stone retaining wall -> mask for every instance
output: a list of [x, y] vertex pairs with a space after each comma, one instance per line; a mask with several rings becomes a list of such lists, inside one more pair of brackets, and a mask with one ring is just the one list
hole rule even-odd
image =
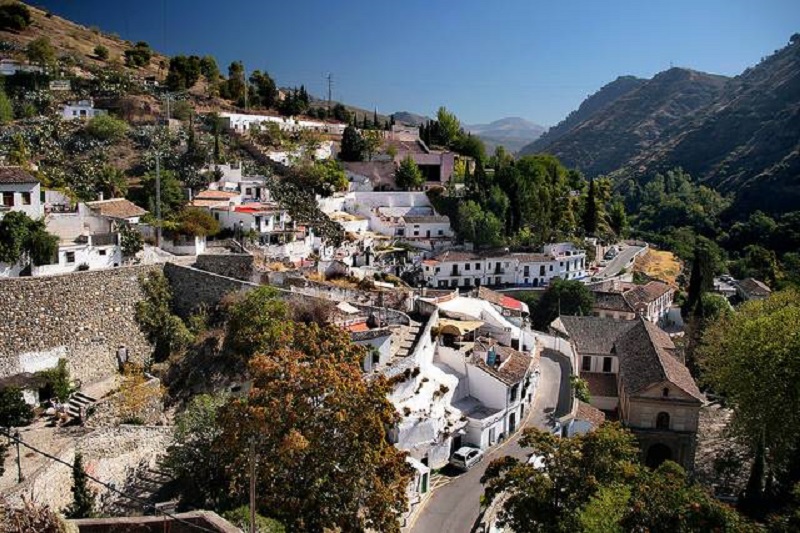
[[254, 272], [254, 257], [250, 254], [202, 254], [197, 256], [194, 266], [199, 269], [232, 278], [250, 282], [253, 278]]
[[244, 289], [251, 289], [257, 287], [257, 284], [227, 277], [195, 268], [167, 263], [164, 268], [164, 272], [170, 283], [173, 295], [173, 306], [176, 313], [183, 318], [190, 316], [199, 306], [205, 305], [213, 309], [225, 295]]
[[116, 352], [121, 345], [127, 347], [130, 359], [142, 365], [151, 357], [152, 348], [135, 320], [135, 304], [143, 298], [139, 277], [148, 272], [162, 269], [164, 265], [145, 265], [31, 278], [0, 279], [0, 378], [27, 371], [32, 372], [53, 366], [59, 358], [65, 358], [72, 377], [87, 383], [102, 379], [117, 371]]

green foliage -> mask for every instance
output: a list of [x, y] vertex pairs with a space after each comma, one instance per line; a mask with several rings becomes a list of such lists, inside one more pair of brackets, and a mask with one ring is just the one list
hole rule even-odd
[[124, 52], [125, 62], [126, 66], [134, 68], [138, 68], [147, 65], [152, 58], [153, 52], [148, 43], [140, 41], [131, 49], [129, 49]]
[[542, 331], [547, 331], [549, 324], [560, 315], [590, 315], [594, 300], [594, 295], [582, 282], [575, 280], [568, 280], [554, 279], [542, 296], [535, 308], [531, 309], [531, 323], [533, 328]]
[[207, 210], [192, 208], [184, 208], [177, 217], [178, 232], [185, 235], [196, 236], [212, 236], [218, 234], [221, 228], [219, 223]]
[[253, 87], [251, 101], [252, 105], [257, 106], [259, 105], [266, 108], [272, 108], [276, 106], [278, 95], [278, 91], [276, 83], [268, 73], [258, 70], [254, 70], [251, 75], [249, 80]]
[[0, 261], [10, 264], [15, 264], [20, 261], [29, 261], [35, 265], [49, 264], [58, 251], [58, 238], [47, 232], [44, 220], [33, 220], [24, 213], [19, 211], [10, 211], [0, 221]]
[[365, 149], [364, 145], [364, 141], [361, 135], [354, 126], [349, 125], [344, 129], [340, 151], [338, 155], [342, 161], [362, 161], [364, 158], [364, 153]]
[[503, 237], [502, 224], [495, 214], [491, 212], [485, 212], [477, 202], [471, 200], [467, 200], [459, 205], [458, 210], [458, 224], [462, 238], [479, 246], [486, 246], [491, 247], [498, 246], [503, 244]]
[[407, 155], [401, 162], [395, 174], [395, 183], [397, 187], [406, 190], [415, 189], [421, 187], [424, 183], [424, 177], [418, 166], [410, 155]]
[[0, 427], [7, 428], [27, 426], [33, 420], [34, 414], [30, 406], [26, 404], [23, 398], [22, 391], [17, 387], [10, 386], [0, 389]]
[[56, 398], [62, 402], [66, 402], [75, 389], [72, 384], [72, 381], [70, 377], [66, 359], [60, 359], [55, 367], [37, 372], [37, 376], [41, 377], [44, 381], [48, 389], [51, 396]]
[[12, 121], [14, 118], [13, 106], [11, 101], [6, 94], [4, 90], [0, 86], [0, 125], [5, 125]]
[[368, 161], [372, 160], [373, 156], [380, 148], [383, 142], [383, 136], [381, 132], [376, 130], [368, 130], [363, 133], [364, 150]]
[[579, 400], [584, 402], [589, 403], [591, 399], [588, 383], [583, 379], [576, 375], [570, 375], [570, 384], [573, 390], [575, 398]]
[[589, 185], [588, 192], [585, 204], [583, 218], [583, 227], [586, 234], [592, 236], [596, 234], [599, 226], [599, 215], [597, 207], [596, 189], [594, 180], [590, 180]]
[[[249, 531], [250, 513], [248, 506], [241, 506], [233, 510], [224, 513], [223, 517], [237, 527], [241, 528], [244, 531]], [[283, 533], [287, 530], [279, 521], [256, 514], [255, 519], [256, 525], [255, 529], [257, 533]]]
[[[793, 290], [775, 292], [765, 300], [749, 301], [741, 305], [734, 314], [725, 313], [706, 328], [697, 356], [704, 373], [704, 381], [723, 397], [734, 412], [733, 430], [747, 442], [753, 454], [763, 446], [769, 479], [759, 484], [785, 495], [799, 479], [796, 468], [800, 439], [800, 397], [797, 393], [797, 377], [800, 373], [800, 310], [800, 293]], [[776, 500], [776, 494], [768, 494], [769, 499]]]
[[88, 478], [83, 463], [83, 455], [78, 451], [75, 455], [72, 472], [73, 484], [72, 488], [73, 502], [65, 511], [66, 516], [71, 519], [92, 518], [95, 513], [95, 507], [94, 494], [88, 486]]
[[0, 4], [0, 30], [21, 31], [25, 29], [31, 24], [32, 19], [29, 8], [20, 2], [13, 1]]
[[[166, 171], [162, 170], [160, 178], [161, 184], [161, 210], [162, 218], [167, 219], [173, 218], [179, 212], [187, 202], [183, 188], [174, 171]], [[155, 214], [156, 200], [156, 190], [157, 182], [155, 172], [149, 172], [142, 178], [141, 201], [151, 213]]]
[[128, 189], [128, 183], [123, 171], [112, 165], [106, 164], [101, 169], [97, 177], [97, 188], [103, 193], [105, 198], [120, 198], [126, 196]]
[[143, 249], [144, 243], [142, 236], [138, 231], [129, 224], [124, 224], [119, 227], [120, 241], [123, 257], [133, 257], [137, 253]]
[[46, 67], [56, 62], [55, 49], [51, 43], [49, 37], [43, 36], [29, 42], [26, 48], [26, 56], [30, 62]]
[[117, 141], [123, 138], [129, 130], [128, 124], [123, 120], [115, 117], [109, 114], [100, 114], [90, 119], [86, 126], [86, 132], [92, 137], [98, 140], [105, 141]]
[[168, 448], [164, 466], [177, 482], [183, 505], [199, 508], [220, 508], [228, 499], [225, 473], [220, 455], [214, 450], [214, 443], [222, 433], [217, 417], [218, 410], [228, 401], [227, 396], [202, 394], [192, 398], [185, 410], [176, 416], [174, 435], [174, 444]]
[[182, 91], [190, 89], [196, 84], [200, 77], [201, 73], [201, 58], [195, 55], [188, 56], [178, 55], [171, 58], [169, 64], [169, 68], [165, 83], [170, 91]]
[[225, 340], [226, 348], [243, 360], [249, 359], [253, 354], [261, 352], [272, 346], [278, 346], [292, 324], [285, 322], [288, 316], [288, 307], [273, 287], [261, 286], [242, 295], [238, 301], [234, 303], [228, 314], [227, 330]]
[[326, 197], [336, 192], [346, 191], [349, 184], [344, 169], [340, 163], [334, 160], [326, 159], [300, 165], [296, 166], [293, 170], [293, 174], [299, 185], [304, 188]]
[[774, 286], [778, 278], [781, 276], [776, 253], [762, 246], [753, 244], [746, 247], [741, 258], [733, 262], [731, 266], [731, 271], [734, 276], [740, 279], [751, 277], [758, 279], [765, 282], [770, 285]]
[[143, 299], [136, 303], [135, 317], [146, 336], [154, 346], [154, 357], [158, 360], [163, 360], [173, 353], [181, 351], [193, 341], [192, 336], [188, 329], [179, 317], [173, 314], [171, 310], [172, 295], [168, 280], [161, 272], [153, 271], [140, 278], [140, 283], [144, 295]]
[[459, 120], [453, 113], [448, 111], [445, 107], [440, 107], [437, 112], [437, 120], [439, 125], [440, 137], [443, 145], [449, 147], [455, 142], [459, 134], [461, 127]]
[[108, 59], [109, 55], [109, 49], [103, 45], [99, 44], [94, 48], [94, 53], [97, 58], [104, 61]]
[[619, 525], [624, 515], [627, 504], [630, 498], [631, 490], [628, 486], [621, 484], [612, 484], [608, 486], [600, 487], [596, 494], [591, 497], [589, 501], [580, 511], [578, 518], [580, 525], [580, 530], [586, 533], [624, 533], [624, 529]]

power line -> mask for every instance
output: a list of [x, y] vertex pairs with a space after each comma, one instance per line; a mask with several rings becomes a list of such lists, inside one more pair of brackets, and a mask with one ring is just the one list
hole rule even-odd
[[[85, 472], [86, 477], [99, 484], [109, 490], [123, 497], [142, 505], [145, 509], [152, 508], [156, 513], [160, 513], [178, 522], [204, 532], [215, 533], [215, 530], [209, 529], [180, 518], [176, 515], [162, 509], [159, 509], [145, 500], [125, 493], [111, 485], [102, 481]], [[55, 461], [72, 469], [74, 465], [48, 453], [38, 449], [27, 443], [17, 436], [8, 432], [6, 435], [9, 439], [47, 458]]]

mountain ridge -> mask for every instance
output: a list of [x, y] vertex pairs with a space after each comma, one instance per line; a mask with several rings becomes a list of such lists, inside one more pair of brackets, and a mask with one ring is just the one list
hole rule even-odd
[[464, 129], [480, 137], [491, 151], [496, 146], [502, 146], [512, 152], [516, 152], [533, 139], [538, 138], [546, 129], [542, 126], [520, 117], [505, 117], [486, 124], [465, 125]]

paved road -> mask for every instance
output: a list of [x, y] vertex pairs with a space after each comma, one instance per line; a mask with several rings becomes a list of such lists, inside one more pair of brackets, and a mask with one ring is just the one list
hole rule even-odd
[[640, 246], [625, 246], [621, 252], [596, 274], [596, 277], [601, 278], [610, 278], [616, 276], [622, 269], [626, 269], [630, 270], [629, 262], [633, 259], [635, 255], [644, 248]]
[[[446, 485], [435, 490], [418, 517], [412, 529], [412, 533], [467, 533], [471, 531], [479, 515], [480, 501], [483, 490], [480, 479], [491, 460], [507, 455], [525, 459], [527, 452], [518, 445], [519, 432], [505, 444], [490, 451], [484, 460], [471, 470], [459, 476]], [[562, 382], [566, 382], [568, 392], [568, 366], [558, 357], [544, 352], [541, 358], [539, 388], [526, 424], [544, 429], [548, 426], [552, 411], [563, 408], [558, 405], [560, 396], [563, 404], [564, 397]]]

